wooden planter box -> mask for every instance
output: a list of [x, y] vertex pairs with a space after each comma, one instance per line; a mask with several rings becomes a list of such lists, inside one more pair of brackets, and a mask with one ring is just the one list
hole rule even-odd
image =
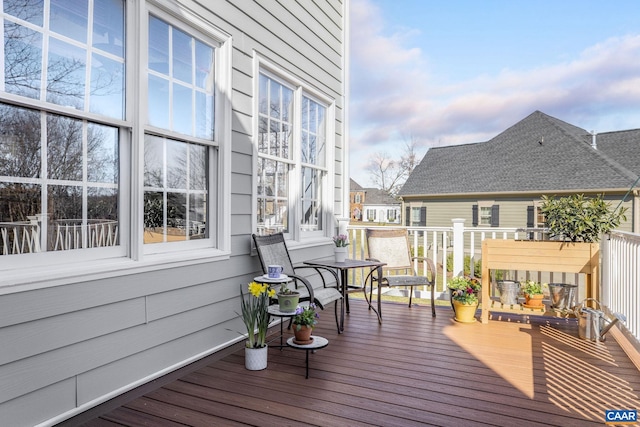
[[490, 311], [517, 312], [523, 314], [544, 314], [544, 310], [533, 311], [496, 309], [491, 306], [489, 293], [490, 287], [490, 279], [489, 270], [501, 269], [506, 270], [523, 270], [549, 272], [582, 273], [586, 275], [586, 298], [597, 298], [599, 294], [599, 243], [578, 243], [551, 241], [530, 241], [487, 239], [482, 242], [482, 310], [481, 319], [482, 323], [488, 323]]

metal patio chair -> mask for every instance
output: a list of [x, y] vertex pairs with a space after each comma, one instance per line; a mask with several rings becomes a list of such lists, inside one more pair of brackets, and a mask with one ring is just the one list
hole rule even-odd
[[[434, 298], [437, 271], [432, 260], [425, 257], [412, 256], [407, 229], [390, 229], [366, 229], [366, 235], [369, 259], [386, 263], [382, 269], [383, 277], [378, 277], [374, 274], [371, 275], [371, 287], [369, 293], [369, 300], [371, 300], [374, 284], [378, 284], [378, 299], [381, 295], [380, 289], [382, 286], [391, 287], [402, 286], [409, 287], [409, 307], [411, 307], [414, 287], [420, 287], [427, 286], [431, 288], [431, 300], [432, 316], [436, 317]], [[413, 263], [414, 259], [427, 264], [428, 277], [417, 275]]]
[[[342, 298], [341, 292], [337, 289], [338, 279], [337, 273], [332, 269], [315, 266], [300, 265], [294, 266], [291, 260], [282, 231], [269, 235], [260, 236], [255, 234], [252, 235], [264, 274], [268, 273], [268, 265], [279, 265], [283, 267], [283, 273], [294, 279], [295, 288], [300, 292], [300, 301], [313, 301], [319, 308], [323, 309], [332, 302], [336, 302]], [[313, 269], [321, 279], [322, 283], [322, 288], [313, 288], [308, 279], [296, 273], [304, 269]], [[336, 287], [328, 286], [325, 274], [331, 274], [331, 278], [335, 281]], [[336, 322], [339, 332], [340, 332], [337, 303], [334, 306]], [[305, 287], [299, 288], [300, 283]]]

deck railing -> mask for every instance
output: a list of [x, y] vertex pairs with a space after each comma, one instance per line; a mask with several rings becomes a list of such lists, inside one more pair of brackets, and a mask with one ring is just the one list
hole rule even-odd
[[[439, 267], [438, 276], [447, 277], [449, 263], [452, 273], [461, 274], [464, 269], [467, 274], [475, 275], [473, 267], [481, 258], [481, 242], [486, 239], [529, 239], [542, 240], [546, 237], [544, 229], [503, 228], [489, 227], [464, 227], [464, 220], [452, 220], [452, 227], [406, 227], [409, 233], [412, 253], [431, 258]], [[619, 313], [626, 317], [625, 328], [640, 342], [640, 235], [621, 232], [615, 232], [601, 242], [601, 267], [602, 272], [599, 301], [613, 313]], [[346, 230], [352, 243], [349, 248], [349, 258], [362, 259], [366, 258], [366, 245], [365, 228], [385, 228], [383, 227], [348, 225]], [[446, 290], [443, 283], [436, 290], [436, 298], [445, 298]], [[414, 267], [419, 274], [426, 274], [426, 266], [415, 261]], [[354, 269], [351, 273], [350, 280], [356, 281], [361, 280]], [[468, 262], [469, 270], [465, 270]]]
[[625, 327], [636, 339], [640, 340], [640, 235], [623, 232], [613, 232], [602, 243], [602, 289], [601, 302], [613, 313], [619, 313], [626, 316]]
[[[85, 221], [72, 219], [68, 220], [55, 220], [43, 225], [39, 218], [34, 218], [29, 221], [15, 222], [0, 222], [0, 255], [6, 255], [42, 252], [43, 245], [50, 251], [54, 251], [111, 246], [117, 245], [119, 232], [118, 221], [98, 219]], [[45, 226], [47, 231], [46, 242], [42, 243]]]

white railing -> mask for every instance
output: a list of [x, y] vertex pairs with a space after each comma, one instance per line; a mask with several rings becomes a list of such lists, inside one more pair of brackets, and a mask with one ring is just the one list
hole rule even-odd
[[[406, 227], [409, 233], [412, 253], [431, 258], [439, 267], [438, 276], [447, 277], [447, 263], [451, 264], [453, 274], [463, 274], [465, 259], [468, 255], [469, 270], [464, 272], [474, 276], [473, 266], [481, 259], [481, 242], [486, 239], [532, 239], [541, 240], [546, 237], [544, 229], [534, 229], [482, 227], [464, 227], [464, 220], [453, 220], [452, 227]], [[601, 246], [601, 293], [599, 301], [611, 311], [626, 316], [625, 328], [640, 342], [640, 235], [615, 231], [608, 239], [603, 239]], [[366, 255], [365, 228], [386, 228], [348, 225], [347, 230], [351, 244], [349, 248], [349, 258], [364, 259]], [[419, 274], [426, 274], [426, 266], [415, 261], [415, 267]], [[445, 291], [443, 285], [436, 289], [436, 298], [441, 298]], [[349, 279], [356, 281], [361, 279], [353, 270]], [[561, 275], [563, 281], [571, 278]]]
[[[117, 221], [109, 220], [91, 220], [83, 224], [81, 220], [58, 220], [42, 225], [40, 220], [35, 218], [30, 221], [0, 223], [0, 255], [7, 255], [42, 252], [42, 245], [46, 245], [48, 250], [54, 251], [111, 246], [117, 245], [119, 232]], [[48, 243], [41, 243], [43, 228], [46, 225], [48, 232]]]
[[639, 342], [640, 340], [640, 235], [623, 232], [612, 232], [608, 239], [603, 239], [602, 246], [602, 288], [601, 303], [613, 313], [619, 313], [626, 316], [625, 327]]
[[[527, 239], [533, 237], [531, 233], [538, 233], [542, 230], [526, 230], [514, 228], [479, 227], [465, 228], [462, 220], [453, 220], [453, 225], [449, 227], [402, 227], [408, 230], [411, 248], [414, 255], [431, 258], [440, 268], [438, 275], [446, 278], [448, 259], [455, 274], [462, 274], [467, 255], [470, 268], [467, 274], [475, 275], [473, 267], [481, 258], [481, 242], [485, 239]], [[362, 259], [366, 258], [365, 229], [370, 228], [390, 228], [386, 226], [356, 226], [348, 225], [347, 230], [350, 242], [355, 243], [349, 246], [349, 257], [353, 259]], [[426, 264], [414, 260], [414, 267], [419, 274], [427, 275]], [[442, 298], [446, 290], [442, 284], [436, 290], [436, 298]], [[358, 271], [353, 270], [349, 272], [351, 281], [359, 281]]]

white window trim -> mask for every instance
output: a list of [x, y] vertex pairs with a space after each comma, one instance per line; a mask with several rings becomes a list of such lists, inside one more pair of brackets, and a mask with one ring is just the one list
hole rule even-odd
[[[148, 23], [150, 13], [171, 25], [214, 46], [215, 50], [214, 137], [213, 141], [205, 140], [153, 127], [146, 123], [147, 115], [146, 102], [140, 103], [143, 107], [136, 109], [137, 135], [138, 143], [133, 145], [137, 159], [138, 182], [133, 191], [138, 210], [133, 217], [141, 219], [132, 223], [132, 258], [139, 260], [158, 255], [171, 256], [176, 259], [189, 258], [193, 251], [208, 250], [213, 255], [230, 255], [231, 247], [231, 210], [230, 206], [231, 190], [231, 142], [232, 134], [230, 94], [231, 90], [232, 38], [203, 20], [187, 9], [178, 5], [163, 3], [162, 7], [157, 7], [152, 4], [140, 4], [140, 27], [136, 31], [141, 41], [139, 51], [140, 58], [135, 64], [140, 68], [139, 75], [140, 98], [146, 101], [148, 97], [145, 68], [148, 58]], [[144, 223], [142, 223], [144, 194], [143, 185], [144, 159], [144, 143], [145, 133], [216, 147], [218, 155], [210, 155], [209, 174], [210, 184], [207, 210], [213, 213], [209, 219], [210, 238], [195, 241], [143, 244]]]
[[[291, 171], [296, 174], [296, 178], [289, 181], [291, 194], [300, 195], [300, 172], [297, 168], [303, 166], [300, 160], [301, 153], [299, 148], [299, 142], [295, 142], [301, 128], [301, 114], [297, 109], [302, 103], [303, 96], [307, 97], [320, 104], [326, 108], [326, 154], [324, 167], [317, 167], [325, 172], [325, 180], [322, 184], [322, 212], [323, 230], [317, 231], [300, 231], [301, 213], [299, 198], [289, 204], [295, 207], [291, 215], [291, 225], [284, 238], [296, 242], [329, 238], [334, 235], [334, 209], [332, 196], [335, 185], [335, 179], [330, 167], [334, 162], [336, 140], [335, 133], [335, 101], [328, 98], [309, 84], [278, 66], [258, 52], [254, 50], [254, 93], [257, 98], [259, 91], [259, 75], [263, 73], [284, 85], [294, 90], [294, 101], [295, 107], [293, 111], [294, 117], [293, 123], [294, 129], [294, 147], [292, 159], [294, 167]], [[253, 148], [253, 178], [252, 186], [253, 190], [252, 203], [252, 229], [257, 231], [257, 219], [255, 213], [257, 209], [257, 192], [258, 182], [257, 178], [258, 162], [257, 137], [258, 139], [259, 117], [258, 102], [253, 102], [253, 127], [254, 131]], [[266, 155], [260, 157], [269, 158]]]
[[[229, 257], [231, 250], [231, 168], [232, 112], [231, 108], [233, 40], [231, 36], [214, 27], [214, 25], [182, 6], [165, 1], [134, 2], [126, 1], [125, 5], [126, 57], [126, 73], [125, 120], [109, 118], [96, 114], [7, 93], [0, 94], [0, 101], [5, 100], [14, 105], [63, 115], [119, 128], [120, 162], [119, 189], [121, 244], [117, 247], [95, 248], [73, 251], [73, 262], [69, 262], [69, 251], [35, 253], [0, 257], [0, 295], [131, 274], [196, 264]], [[206, 248], [179, 250], [151, 255], [144, 255], [143, 234], [143, 142], [145, 132], [146, 108], [141, 107], [147, 100], [145, 67], [147, 56], [146, 44], [149, 10], [158, 16], [170, 17], [167, 21], [191, 34], [199, 33], [216, 42], [215, 140], [219, 143], [215, 186], [210, 187], [210, 207], [215, 210], [213, 238]], [[181, 134], [179, 139], [190, 140]]]

